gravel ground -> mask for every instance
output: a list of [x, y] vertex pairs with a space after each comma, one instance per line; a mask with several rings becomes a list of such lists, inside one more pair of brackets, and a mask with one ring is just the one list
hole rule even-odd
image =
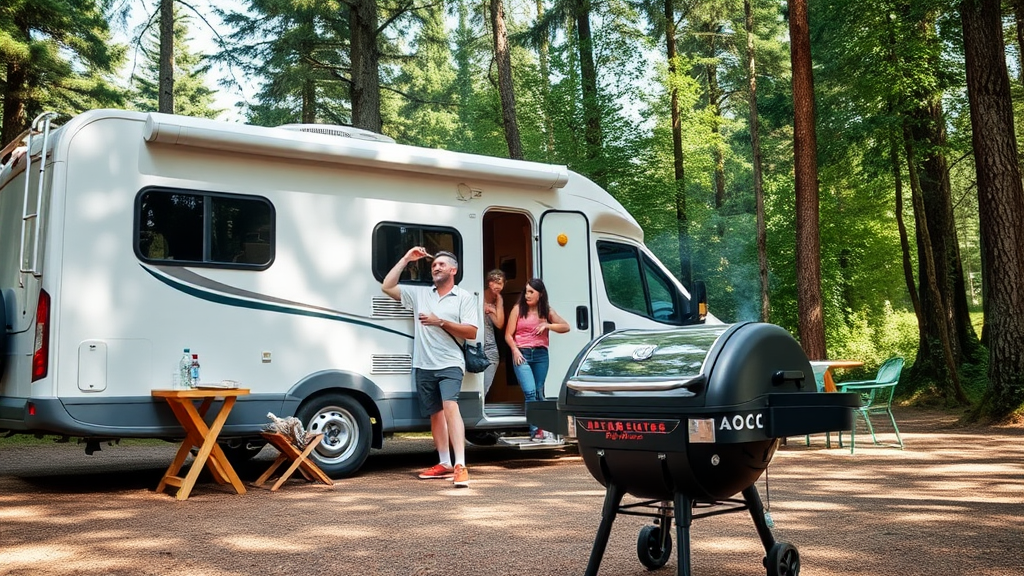
[[[472, 487], [458, 490], [445, 481], [418, 481], [413, 473], [435, 462], [429, 438], [394, 439], [385, 450], [374, 452], [360, 476], [339, 481], [333, 488], [292, 481], [275, 493], [255, 487], [238, 496], [203, 478], [186, 502], [153, 491], [176, 448], [172, 445], [113, 446], [86, 457], [81, 447], [64, 445], [22, 446], [0, 441], [0, 574], [13, 576], [270, 575], [556, 575], [584, 573], [600, 514], [604, 490], [588, 473], [574, 450], [519, 452], [474, 446], [469, 453]], [[762, 498], [770, 502], [776, 537], [798, 547], [804, 576], [958, 575], [1017, 576], [1024, 574], [1024, 427], [955, 428], [953, 415], [907, 408], [897, 413], [906, 450], [871, 446], [861, 434], [856, 455], [836, 446], [825, 450], [823, 435], [814, 436], [810, 447], [796, 437], [776, 453], [766, 482], [757, 482]], [[693, 576], [763, 575], [763, 551], [746, 512], [695, 520], [692, 535]], [[629, 576], [648, 574], [636, 558], [636, 535], [648, 518], [618, 516], [599, 574]], [[238, 472], [247, 483], [253, 481], [276, 455], [268, 449]], [[676, 574], [675, 553], [657, 574]]]

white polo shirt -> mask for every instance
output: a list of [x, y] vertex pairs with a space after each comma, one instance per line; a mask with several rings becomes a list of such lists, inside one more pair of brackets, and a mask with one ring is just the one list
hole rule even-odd
[[453, 367], [458, 367], [465, 371], [465, 361], [460, 345], [449, 332], [438, 326], [425, 326], [419, 320], [419, 313], [432, 314], [445, 321], [472, 325], [479, 328], [479, 314], [474, 296], [455, 285], [450, 292], [439, 298], [436, 287], [399, 284], [402, 306], [413, 311], [414, 331], [413, 368], [436, 370]]

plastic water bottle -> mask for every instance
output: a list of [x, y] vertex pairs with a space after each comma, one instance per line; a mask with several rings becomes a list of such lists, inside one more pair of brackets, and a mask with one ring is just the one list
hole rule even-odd
[[192, 354], [191, 357], [190, 367], [190, 371], [191, 387], [197, 387], [200, 382], [200, 366], [197, 354]]
[[184, 348], [183, 355], [179, 362], [179, 375], [180, 385], [184, 388], [192, 388], [193, 386], [191, 376], [191, 370], [192, 356], [189, 348]]

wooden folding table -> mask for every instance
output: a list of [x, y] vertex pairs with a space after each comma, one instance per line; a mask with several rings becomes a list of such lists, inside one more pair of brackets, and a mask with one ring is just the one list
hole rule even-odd
[[[167, 469], [157, 488], [157, 492], [163, 492], [168, 485], [179, 488], [175, 497], [179, 500], [187, 499], [203, 467], [209, 468], [215, 481], [221, 484], [230, 484], [238, 495], [247, 491], [216, 441], [238, 396], [249, 395], [249, 389], [198, 388], [178, 390], [152, 390], [152, 396], [165, 399], [187, 434], [171, 464]], [[193, 446], [199, 449], [187, 474], [183, 477], [178, 474]], [[223, 402], [209, 427], [204, 419], [216, 398], [223, 398]], [[201, 400], [199, 408], [193, 402], [197, 400]]]

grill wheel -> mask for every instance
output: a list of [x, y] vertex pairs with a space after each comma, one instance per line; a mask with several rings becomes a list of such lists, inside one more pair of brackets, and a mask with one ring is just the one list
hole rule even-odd
[[790, 544], [783, 542], [777, 542], [770, 550], [765, 560], [765, 564], [768, 576], [798, 576], [800, 567], [800, 563], [799, 554], [796, 548]]
[[672, 546], [672, 539], [669, 531], [664, 534], [665, 541], [662, 543], [662, 531], [661, 526], [649, 525], [643, 527], [638, 534], [637, 551], [638, 558], [642, 565], [649, 570], [654, 570], [660, 568], [666, 564], [671, 556]]

